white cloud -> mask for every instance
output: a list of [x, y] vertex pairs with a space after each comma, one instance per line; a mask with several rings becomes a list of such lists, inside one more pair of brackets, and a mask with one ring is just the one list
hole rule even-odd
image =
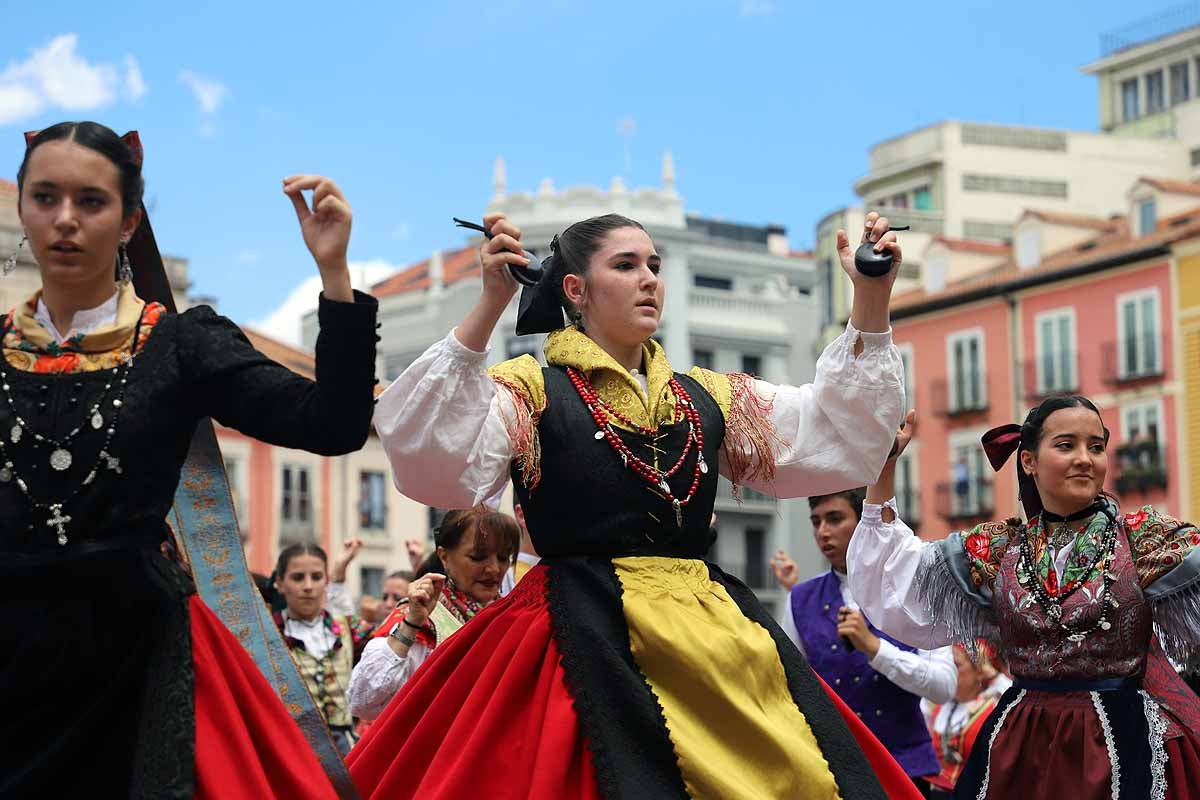
[[0, 72], [0, 124], [12, 123], [31, 118], [49, 107], [68, 111], [93, 110], [114, 105], [123, 87], [125, 95], [135, 100], [146, 93], [146, 84], [132, 56], [124, 57], [124, 77], [118, 65], [105, 63], [92, 64], [77, 53], [78, 34], [69, 33], [57, 36], [42, 48], [34, 48], [27, 60], [11, 63]]
[[126, 55], [124, 60], [125, 72], [124, 92], [126, 96], [135, 101], [140, 99], [147, 94], [148, 88], [136, 59], [131, 55]]
[[[301, 322], [306, 313], [316, 309], [318, 296], [321, 289], [321, 277], [314, 274], [292, 290], [278, 307], [264, 318], [251, 322], [250, 327], [281, 341], [297, 346], [301, 345]], [[350, 263], [351, 282], [353, 287], [364, 291], [401, 268], [382, 259], [373, 259], [367, 261]]]
[[773, 15], [777, 9], [774, 0], [741, 0], [740, 15], [743, 17], [764, 17]]
[[227, 86], [217, 81], [197, 74], [190, 70], [184, 70], [178, 78], [190, 87], [203, 113], [211, 115], [216, 113], [225, 99], [231, 94]]

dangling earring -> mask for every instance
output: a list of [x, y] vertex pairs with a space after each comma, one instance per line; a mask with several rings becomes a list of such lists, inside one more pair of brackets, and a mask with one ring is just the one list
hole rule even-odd
[[121, 285], [126, 286], [132, 281], [133, 275], [131, 266], [127, 250], [127, 244], [123, 242], [119, 245], [120, 261], [120, 265], [118, 273], [118, 278]]
[[27, 235], [23, 235], [14, 251], [5, 261], [3, 268], [3, 275], [6, 276], [12, 273], [17, 264], [19, 254], [22, 247], [27, 240]]

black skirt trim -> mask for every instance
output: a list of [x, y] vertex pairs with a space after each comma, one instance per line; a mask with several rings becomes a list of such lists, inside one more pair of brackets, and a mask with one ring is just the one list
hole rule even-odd
[[808, 722], [835, 779], [841, 796], [845, 798], [887, 800], [887, 796], [869, 763], [840, 714], [803, 655], [761, 604], [753, 592], [739, 580], [709, 563], [710, 579], [723, 585], [744, 615], [767, 630], [774, 640], [793, 700]]
[[553, 632], [576, 711], [591, 754], [599, 791], [606, 800], [641, 800], [645, 798], [686, 800], [688, 796], [660, 704], [633, 658], [621, 600], [622, 588], [609, 558], [543, 558], [548, 570], [547, 596]]

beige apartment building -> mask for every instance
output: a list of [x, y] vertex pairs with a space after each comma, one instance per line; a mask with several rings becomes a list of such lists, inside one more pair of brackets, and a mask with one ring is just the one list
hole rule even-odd
[[893, 225], [908, 225], [913, 230], [903, 235], [906, 266], [897, 290], [916, 287], [927, 249], [938, 240], [1010, 243], [1014, 222], [1026, 208], [1103, 218], [1125, 212], [1129, 187], [1144, 175], [1181, 175], [1188, 165], [1188, 149], [1175, 139], [949, 121], [944, 121], [879, 143], [869, 150], [869, 172], [853, 184], [863, 206], [837, 210], [818, 222], [815, 249], [818, 295], [823, 328], [832, 330], [849, 312], [850, 286], [837, 263], [834, 237], [837, 229], [857, 230], [866, 211], [875, 210], [887, 216]]
[[1082, 71], [1098, 79], [1099, 129], [1118, 136], [1159, 137], [1178, 141], [1188, 153], [1187, 172], [1173, 173], [1179, 176], [1200, 177], [1200, 7], [1182, 7], [1171, 12], [1134, 23], [1102, 36], [1101, 58], [1083, 67]]

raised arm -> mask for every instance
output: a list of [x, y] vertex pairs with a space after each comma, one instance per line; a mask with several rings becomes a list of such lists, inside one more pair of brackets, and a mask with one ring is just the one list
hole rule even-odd
[[[972, 558], [960, 533], [938, 542], [923, 542], [898, 516], [894, 496], [894, 473], [897, 460], [910, 440], [916, 413], [910, 412], [895, 436], [895, 452], [888, 457], [877, 482], [869, 485], [861, 518], [847, 550], [847, 576], [852, 595], [868, 618], [887, 634], [918, 648], [930, 649], [995, 635], [991, 615], [991, 585], [999, 559], [989, 551], [984, 558]], [[967, 539], [994, 535], [992, 523], [973, 530]], [[995, 543], [998, 556], [1008, 537], [1000, 535]]]
[[894, 261], [892, 272], [876, 278], [858, 273], [847, 233], [839, 230], [837, 240], [841, 265], [854, 284], [853, 306], [846, 331], [826, 348], [818, 361], [813, 384], [801, 386], [778, 386], [736, 375], [727, 377], [731, 384], [725, 445], [722, 454], [722, 472], [734, 482], [779, 497], [811, 496], [857, 487], [875, 481], [892, 444], [893, 435], [903, 416], [903, 366], [891, 339], [889, 316], [890, 293], [903, 255], [894, 232], [890, 232], [887, 219], [874, 212], [868, 214], [861, 235], [862, 242], [874, 241], [876, 250], [890, 250]]
[[517, 401], [508, 390], [497, 387], [485, 370], [487, 344], [494, 328], [515, 293], [517, 285], [506, 268], [509, 263], [525, 264], [519, 241], [520, 230], [497, 213], [483, 219], [494, 235], [480, 248], [484, 287], [478, 302], [453, 333], [431, 347], [383, 392], [376, 408], [375, 425], [388, 456], [397, 488], [406, 496], [442, 509], [478, 505], [497, 493], [507, 480], [514, 450], [506, 423], [518, 417]]

